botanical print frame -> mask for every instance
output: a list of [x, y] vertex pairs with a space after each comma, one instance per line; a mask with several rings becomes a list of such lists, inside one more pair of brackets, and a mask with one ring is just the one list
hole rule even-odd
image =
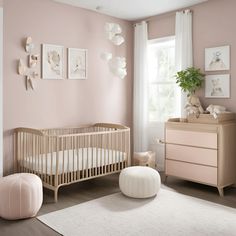
[[222, 47], [206, 48], [205, 51], [205, 71], [214, 71], [229, 70], [230, 68], [230, 46], [220, 46]]
[[68, 48], [68, 78], [71, 79], [87, 79], [88, 69], [88, 50], [86, 49], [72, 48]]
[[230, 75], [228, 74], [222, 74], [220, 75], [207, 75], [205, 78], [205, 97], [208, 98], [229, 98], [230, 96]]
[[45, 79], [62, 79], [63, 77], [64, 57], [64, 47], [59, 45], [45, 44], [43, 44], [42, 47], [42, 78]]

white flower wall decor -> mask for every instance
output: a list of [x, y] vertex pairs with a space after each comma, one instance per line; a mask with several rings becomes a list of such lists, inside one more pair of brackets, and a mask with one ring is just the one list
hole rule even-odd
[[[101, 55], [101, 58], [108, 63], [110, 71], [116, 76], [122, 79], [124, 79], [127, 74], [126, 63], [126, 58], [124, 57], [116, 56], [118, 57], [113, 57], [112, 53], [107, 52], [103, 52]], [[115, 23], [106, 23], [105, 26], [105, 31], [107, 39], [111, 41], [115, 46], [119, 46], [125, 42], [125, 40], [123, 36], [121, 35], [122, 31], [122, 29], [120, 25]]]
[[112, 73], [118, 77], [122, 79], [124, 79], [127, 74], [126, 65], [126, 58], [124, 57], [115, 57], [115, 58], [109, 61], [109, 66]]
[[121, 35], [122, 31], [122, 29], [120, 25], [115, 23], [106, 23], [105, 26], [105, 31], [108, 39], [114, 44], [118, 46], [122, 44], [125, 41], [123, 36]]

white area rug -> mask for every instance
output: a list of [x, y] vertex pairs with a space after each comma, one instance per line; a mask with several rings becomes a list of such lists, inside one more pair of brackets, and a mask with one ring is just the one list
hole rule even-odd
[[232, 236], [236, 236], [236, 209], [231, 208], [216, 204], [206, 201], [187, 196], [162, 188], [155, 198], [143, 200], [128, 198], [119, 193], [97, 199], [68, 208], [40, 216], [38, 219], [56, 231], [66, 236], [158, 236]]

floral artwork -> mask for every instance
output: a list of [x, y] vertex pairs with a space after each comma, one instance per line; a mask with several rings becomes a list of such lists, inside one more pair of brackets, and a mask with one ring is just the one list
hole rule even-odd
[[209, 75], [205, 77], [205, 97], [210, 98], [229, 98], [230, 96], [230, 76], [229, 74], [225, 74], [223, 75]]
[[223, 47], [207, 48], [205, 50], [205, 70], [208, 71], [212, 71], [229, 70], [230, 68], [230, 47], [228, 46], [221, 46]]
[[68, 78], [71, 79], [87, 79], [87, 57], [88, 57], [87, 53], [87, 49], [83, 49], [69, 48], [68, 51]]
[[44, 79], [62, 79], [63, 77], [63, 58], [64, 50], [63, 46], [53, 45], [47, 44], [43, 44], [43, 55], [42, 53], [43, 58], [42, 63], [43, 63], [42, 67], [43, 71], [42, 76]]

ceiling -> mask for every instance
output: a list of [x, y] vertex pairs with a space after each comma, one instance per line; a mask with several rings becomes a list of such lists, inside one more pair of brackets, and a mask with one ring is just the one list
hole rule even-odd
[[54, 0], [54, 1], [63, 3], [92, 10], [105, 14], [115, 17], [127, 20], [133, 20], [143, 19], [151, 16], [156, 15], [183, 8], [189, 7], [196, 4], [207, 1], [208, 0]]

